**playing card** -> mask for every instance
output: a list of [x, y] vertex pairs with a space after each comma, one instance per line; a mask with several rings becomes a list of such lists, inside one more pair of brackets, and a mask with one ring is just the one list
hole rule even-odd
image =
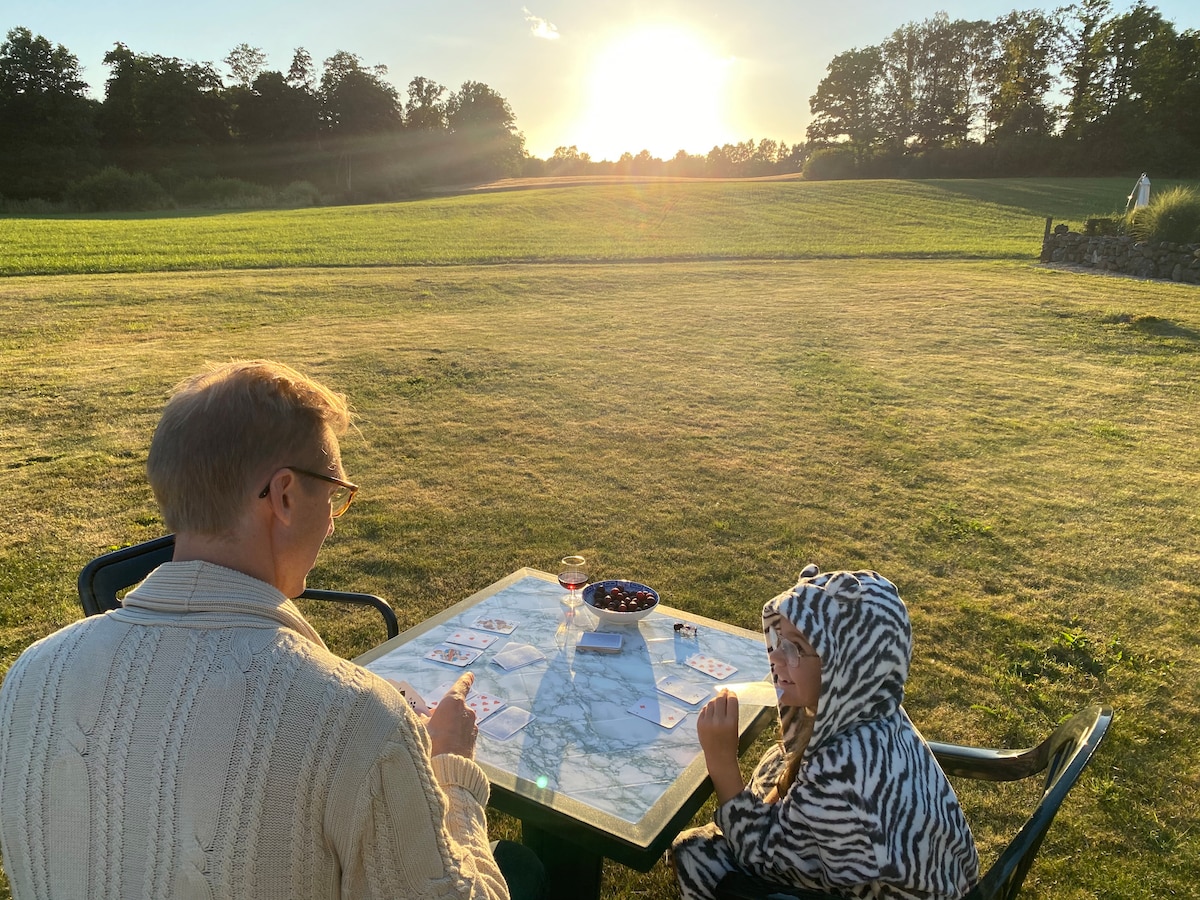
[[511, 671], [541, 660], [545, 660], [545, 655], [536, 647], [526, 644], [509, 645], [493, 657], [492, 662], [506, 671]]
[[716, 679], [721, 680], [736, 672], [737, 668], [725, 662], [710, 656], [698, 653], [690, 657], [685, 661], [687, 665]]
[[466, 630], [457, 630], [445, 638], [446, 642], [462, 646], [471, 647], [482, 650], [500, 639], [495, 635], [482, 633], [478, 631]]
[[482, 693], [473, 693], [466, 699], [466, 705], [476, 713], [476, 724], [481, 723], [507, 705], [505, 700], [495, 696]]
[[399, 681], [388, 678], [387, 680], [399, 690], [414, 711], [419, 715], [424, 715], [429, 713], [430, 709], [418, 691], [410, 684], [406, 681]]
[[628, 711], [668, 729], [676, 727], [687, 715], [687, 711], [662, 702], [658, 697], [647, 696], [636, 702]]
[[470, 627], [500, 634], [510, 634], [517, 628], [517, 623], [500, 617], [495, 617], [481, 616], [472, 623]]
[[754, 681], [723, 685], [721, 690], [727, 690], [736, 695], [740, 703], [744, 704], [762, 706], [777, 706], [779, 693], [775, 685], [765, 681]]
[[427, 702], [427, 706], [430, 712], [436, 709], [441, 701], [454, 685], [455, 681], [445, 681], [436, 687], [431, 693], [431, 699]]
[[478, 649], [466, 647], [459, 647], [449, 644], [440, 644], [426, 653], [425, 658], [459, 667], [465, 667], [479, 657], [482, 651]]
[[509, 706], [489, 718], [479, 726], [480, 732], [500, 741], [509, 739], [531, 721], [535, 717], [529, 712], [517, 707]]
[[659, 691], [693, 705], [708, 697], [712, 691], [709, 687], [688, 682], [679, 675], [667, 675], [658, 680], [656, 686]]

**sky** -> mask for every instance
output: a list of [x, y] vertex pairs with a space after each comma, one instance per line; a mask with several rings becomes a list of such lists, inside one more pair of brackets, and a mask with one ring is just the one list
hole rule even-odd
[[[574, 146], [599, 161], [645, 150], [667, 159], [680, 150], [703, 156], [716, 145], [769, 138], [791, 144], [803, 141], [810, 117], [809, 100], [835, 54], [880, 43], [898, 27], [946, 11], [952, 19], [996, 19], [1014, 9], [1052, 9], [1059, 3], [1017, 3], [994, 0], [959, 2], [867, 0], [521, 0], [206, 0], [202, 3], [152, 0], [0, 0], [0, 30], [24, 27], [75, 54], [94, 97], [101, 98], [109, 71], [101, 59], [119, 41], [135, 52], [212, 63], [228, 82], [226, 55], [243, 42], [266, 52], [268, 68], [286, 72], [296, 47], [306, 48], [316, 65], [340, 50], [358, 55], [366, 66], [384, 65], [403, 98], [412, 77], [423, 76], [456, 91], [466, 80], [484, 83], [509, 101], [529, 154], [547, 159], [557, 147]], [[1191, 0], [1166, 0], [1153, 5], [1181, 31], [1200, 28], [1200, 5]], [[1115, 11], [1127, 11], [1134, 3], [1114, 0]]]

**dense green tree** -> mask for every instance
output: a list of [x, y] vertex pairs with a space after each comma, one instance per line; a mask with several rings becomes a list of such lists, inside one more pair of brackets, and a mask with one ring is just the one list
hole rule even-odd
[[586, 174], [591, 163], [591, 159], [588, 153], [579, 151], [576, 145], [560, 146], [555, 149], [547, 163], [545, 174], [559, 176], [581, 175]]
[[311, 92], [289, 83], [280, 71], [265, 71], [256, 77], [247, 96], [242, 101], [235, 112], [234, 119], [237, 134], [244, 143], [251, 145], [276, 145], [315, 140], [320, 121], [319, 101]]
[[424, 77], [417, 76], [410, 81], [407, 91], [407, 99], [404, 109], [404, 117], [405, 127], [411, 130], [442, 131], [447, 128], [447, 118], [446, 105], [442, 98], [446, 91], [444, 86]]
[[286, 78], [287, 83], [293, 87], [302, 88], [311, 93], [315, 91], [316, 75], [311, 55], [304, 47], [294, 49], [293, 57]]
[[385, 66], [377, 66], [370, 70], [364, 68], [358, 55], [340, 51], [325, 61], [319, 89], [324, 124], [331, 133], [339, 137], [356, 137], [394, 133], [403, 122], [398, 92], [384, 77], [388, 73]]
[[251, 46], [245, 43], [241, 43], [234, 48], [224, 60], [229, 68], [235, 84], [248, 89], [263, 70], [266, 60], [266, 54], [259, 48]]
[[809, 101], [813, 118], [807, 129], [807, 140], [817, 143], [837, 143], [843, 140], [859, 162], [876, 146], [881, 136], [879, 121], [880, 117], [881, 49], [876, 46], [859, 49], [855, 48], [835, 56], [828, 66], [826, 75], [818, 84], [816, 92]]
[[340, 50], [325, 61], [318, 91], [324, 137], [323, 145], [336, 160], [333, 169], [335, 186], [349, 195], [381, 199], [392, 193], [397, 179], [398, 145], [397, 136], [402, 125], [402, 109], [397, 89], [385, 79], [387, 68], [379, 65], [367, 70], [357, 55]]
[[917, 148], [926, 149], [961, 146], [966, 143], [977, 111], [974, 86], [983, 67], [981, 54], [987, 42], [987, 22], [950, 20], [946, 13], [940, 12], [916, 27], [921, 51], [916, 61], [914, 90], [915, 112], [913, 127]]
[[924, 51], [918, 26], [910, 23], [895, 30], [880, 46], [880, 93], [881, 99], [879, 122], [881, 137], [894, 153], [900, 153], [907, 149], [910, 141], [916, 136], [921, 58]]
[[77, 58], [66, 49], [25, 28], [13, 28], [0, 46], [0, 195], [23, 199], [33, 197], [58, 199], [70, 182], [94, 171], [99, 161], [99, 150], [93, 123], [97, 104], [87, 98]]
[[1057, 18], [1038, 13], [1013, 11], [993, 24], [994, 53], [990, 59], [986, 78], [988, 95], [986, 117], [989, 135], [993, 140], [1019, 136], [1048, 137], [1052, 132], [1057, 113], [1048, 100], [1053, 81], [1051, 67], [1058, 56], [1062, 27]]
[[524, 139], [516, 127], [515, 117], [506, 99], [482, 82], [467, 81], [449, 97], [446, 106], [446, 121], [451, 137], [451, 156], [454, 169], [460, 177], [469, 180], [486, 180], [518, 174], [524, 154]]
[[1101, 29], [1111, 11], [1111, 0], [1082, 0], [1067, 9], [1072, 26], [1066, 29], [1067, 50], [1062, 69], [1067, 85], [1067, 100], [1065, 113], [1064, 134], [1072, 138], [1079, 138], [1087, 126], [1097, 120], [1102, 113], [1104, 88], [1101, 71], [1105, 55]]
[[698, 155], [690, 154], [681, 149], [666, 163], [666, 173], [673, 176], [694, 178], [704, 176], [705, 157]]
[[158, 55], [137, 54], [120, 42], [102, 60], [111, 68], [97, 124], [112, 160], [126, 169], [152, 171], [168, 166], [189, 174], [214, 172], [221, 152], [232, 140], [221, 78], [210, 64], [185, 62], [177, 58]]

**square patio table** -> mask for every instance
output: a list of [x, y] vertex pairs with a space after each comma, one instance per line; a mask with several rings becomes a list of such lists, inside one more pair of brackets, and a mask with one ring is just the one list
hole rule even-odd
[[[634, 626], [600, 625], [582, 605], [572, 615], [562, 603], [565, 593], [553, 575], [524, 567], [363, 655], [355, 661], [381, 676], [411, 683], [426, 700], [441, 699], [436, 691], [468, 670], [475, 673], [474, 691], [501, 698], [535, 717], [509, 740], [499, 741], [480, 731], [475, 758], [491, 782], [490, 805], [522, 821], [522, 841], [536, 850], [547, 867], [551, 897], [593, 897], [599, 894], [603, 858], [609, 858], [641, 871], [649, 871], [713, 791], [695, 730], [698, 711], [724, 684], [767, 679], [769, 671], [762, 634], [660, 605]], [[457, 629], [468, 629], [481, 617], [501, 617], [519, 625], [511, 635], [501, 635], [466, 669], [426, 659], [425, 654]], [[681, 723], [669, 729], [629, 713], [630, 706], [648, 696], [687, 712]], [[774, 707], [740, 705], [739, 754], [775, 719]], [[508, 673], [491, 662], [496, 653], [513, 644], [530, 644], [542, 651], [546, 659]], [[625, 637], [619, 654], [576, 651], [575, 643], [585, 630], [616, 631]], [[656, 681], [670, 674], [707, 689], [704, 697], [693, 704], [656, 692]], [[686, 659], [699, 652], [736, 666], [736, 672], [720, 681], [685, 664]], [[677, 621], [697, 625], [696, 636], [683, 635], [673, 627]]]

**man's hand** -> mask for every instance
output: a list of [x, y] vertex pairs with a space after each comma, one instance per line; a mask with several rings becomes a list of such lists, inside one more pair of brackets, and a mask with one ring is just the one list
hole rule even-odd
[[708, 770], [719, 802], [723, 804], [741, 792], [745, 787], [738, 762], [738, 701], [737, 696], [724, 689], [703, 708], [698, 717], [697, 732]]
[[433, 756], [449, 753], [473, 759], [478, 730], [475, 724], [476, 714], [464, 703], [474, 681], [474, 674], [466, 671], [454, 684], [442, 699], [426, 723], [426, 727], [431, 739]]

